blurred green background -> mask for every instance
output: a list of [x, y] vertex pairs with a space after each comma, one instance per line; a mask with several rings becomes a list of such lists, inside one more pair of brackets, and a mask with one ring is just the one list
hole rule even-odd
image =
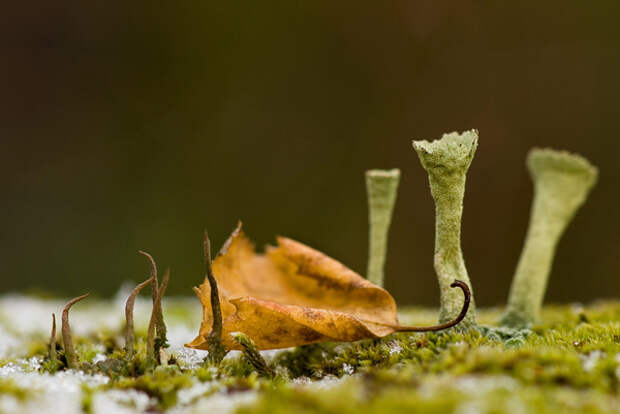
[[547, 296], [548, 302], [583, 301], [618, 295], [620, 146], [618, 142], [620, 51], [620, 1], [496, 2], [470, 1], [319, 2], [174, 2], [155, 4], [69, 1], [10, 4], [0, 27], [3, 56], [0, 89], [2, 152], [0, 182], [2, 193], [0, 254], [3, 292], [41, 289], [68, 296], [90, 290], [102, 295], [112, 295], [123, 281], [145, 279], [149, 268], [137, 249], [152, 252], [161, 268], [172, 267], [171, 294], [187, 294], [203, 279], [202, 232], [207, 226], [217, 249], [241, 218], [247, 232], [261, 247], [281, 234], [306, 242], [362, 273], [366, 266], [367, 214], [363, 173], [368, 168], [402, 168], [402, 177], [390, 238], [386, 286], [401, 303], [438, 305], [438, 289], [433, 269], [434, 209], [425, 174], [411, 146], [411, 139], [437, 139], [445, 132], [478, 128], [481, 141], [467, 181], [462, 245], [478, 303], [484, 306], [504, 303], [526, 230], [532, 189], [523, 161], [531, 146], [547, 146], [579, 152], [600, 167], [600, 181], [560, 242]]

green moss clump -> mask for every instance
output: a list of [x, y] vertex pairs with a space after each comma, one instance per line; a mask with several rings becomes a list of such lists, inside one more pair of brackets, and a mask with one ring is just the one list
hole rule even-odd
[[[282, 353], [275, 360], [275, 365], [286, 369], [291, 377], [303, 376], [315, 379], [331, 375], [343, 379], [329, 387], [298, 387], [288, 382], [275, 384], [264, 393], [257, 404], [239, 409], [241, 414], [298, 412], [307, 413], [441, 413], [473, 410], [477, 412], [510, 412], [519, 409], [524, 412], [543, 413], [570, 412], [579, 413], [617, 413], [620, 403], [620, 302], [607, 302], [584, 308], [564, 306], [544, 308], [545, 325], [535, 325], [531, 331], [485, 327], [465, 333], [453, 332], [421, 334], [398, 334], [379, 340], [345, 344], [323, 344], [304, 347]], [[492, 320], [499, 311], [481, 312], [481, 320]]]
[[[281, 351], [268, 361], [275, 374], [273, 378], [261, 377], [243, 355], [225, 358], [218, 366], [207, 362], [200, 367], [171, 361], [169, 366], [161, 366], [151, 371], [147, 371], [144, 334], [137, 337], [134, 357], [129, 362], [113, 336], [94, 335], [75, 338], [80, 360], [85, 361], [101, 351], [106, 355], [105, 361], [80, 367], [85, 373], [107, 375], [110, 379], [106, 385], [83, 388], [82, 408], [85, 413], [92, 409], [95, 393], [108, 389], [131, 389], [146, 393], [156, 401], [155, 410], [164, 411], [173, 407], [179, 408], [178, 391], [208, 382], [191, 401], [184, 401], [188, 406], [216, 393], [232, 394], [252, 391], [258, 394], [257, 402], [239, 409], [241, 413], [286, 412], [345, 414], [349, 413], [456, 412], [508, 412], [518, 410], [536, 413], [616, 413], [620, 404], [620, 302], [601, 302], [588, 306], [544, 306], [542, 318], [545, 322], [526, 330], [482, 326], [463, 332], [452, 330], [434, 333], [399, 333], [380, 339], [346, 343], [322, 343]], [[409, 323], [432, 324], [438, 312], [426, 309], [410, 309], [401, 312], [400, 319]], [[0, 393], [26, 399], [31, 392], [10, 381], [0, 380]], [[479, 309], [479, 322], [489, 323], [498, 319], [501, 309]], [[66, 368], [63, 354], [59, 351], [59, 366], [52, 370], [46, 357], [41, 361], [43, 372]], [[5, 359], [0, 365], [9, 363], [27, 370], [32, 366], [26, 359]]]
[[109, 388], [124, 389], [133, 389], [144, 392], [158, 401], [159, 408], [166, 409], [174, 406], [177, 402], [177, 394], [180, 389], [191, 387], [194, 383], [190, 374], [180, 372], [182, 371], [172, 365], [171, 367], [159, 367], [152, 373], [147, 374], [134, 378], [123, 378], [108, 385]]

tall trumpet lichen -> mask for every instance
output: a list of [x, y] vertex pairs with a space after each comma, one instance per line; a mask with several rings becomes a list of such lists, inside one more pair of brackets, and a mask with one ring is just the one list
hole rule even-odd
[[384, 281], [384, 269], [387, 247], [388, 230], [390, 225], [396, 198], [400, 175], [400, 170], [396, 169], [390, 170], [372, 170], [366, 171], [366, 183], [368, 200], [369, 218], [369, 247], [367, 272], [366, 276], [369, 281], [376, 285], [383, 287]]
[[[431, 192], [435, 203], [436, 215], [434, 266], [438, 278], [440, 289], [440, 323], [446, 322], [459, 315], [462, 300], [457, 292], [450, 288], [451, 283], [456, 279], [465, 282], [471, 290], [471, 285], [465, 265], [461, 248], [461, 224], [466, 175], [478, 145], [478, 134], [476, 130], [470, 130], [460, 134], [455, 132], [443, 135], [441, 139], [430, 142], [424, 140], [420, 141], [413, 141], [413, 146], [418, 155], [422, 165], [428, 173]], [[471, 309], [459, 327], [466, 329], [476, 325], [476, 314], [472, 291]]]
[[502, 320], [502, 325], [516, 328], [528, 326], [538, 320], [557, 244], [561, 236], [580, 206], [584, 203], [590, 190], [597, 181], [598, 169], [581, 156], [551, 149], [532, 149], [528, 155], [527, 166], [534, 184], [534, 195], [529, 226], [524, 246], [514, 276], [509, 296], [507, 310]]

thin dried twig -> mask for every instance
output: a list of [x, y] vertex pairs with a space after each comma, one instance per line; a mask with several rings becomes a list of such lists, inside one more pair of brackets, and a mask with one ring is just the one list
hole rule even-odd
[[73, 369], [78, 368], [78, 358], [73, 345], [72, 340], [70, 327], [69, 322], [69, 311], [72, 306], [76, 303], [84, 299], [90, 295], [90, 293], [86, 293], [69, 301], [63, 309], [62, 316], [62, 328], [61, 326], [65, 356], [68, 368]]
[[49, 344], [49, 350], [48, 354], [50, 361], [54, 364], [56, 364], [58, 360], [57, 361], [56, 342], [56, 320], [55, 315], [56, 314], [52, 313], [52, 327]]
[[274, 377], [274, 370], [268, 365], [260, 353], [256, 345], [250, 337], [241, 332], [234, 332], [229, 335], [243, 348], [243, 355], [247, 360], [257, 371], [261, 375], [269, 377]]
[[128, 359], [132, 358], [134, 351], [135, 332], [134, 329], [134, 314], [133, 316], [135, 299], [142, 289], [155, 281], [152, 275], [150, 278], [137, 285], [132, 291], [126, 302], [125, 309], [126, 322], [125, 343], [126, 354]]
[[161, 309], [161, 301], [167, 287], [169, 279], [169, 271], [165, 275], [161, 285], [158, 290], [158, 294], [154, 305], [152, 311], [148, 329], [147, 338], [147, 365], [151, 366], [154, 365], [156, 352], [155, 345], [155, 332], [157, 321], [157, 308]]
[[203, 247], [206, 267], [206, 276], [210, 286], [210, 296], [213, 318], [213, 322], [211, 331], [207, 339], [209, 354], [209, 359], [218, 364], [223, 359], [227, 352], [222, 343], [222, 328], [223, 328], [221, 307], [220, 303], [218, 286], [212, 270], [211, 247], [208, 232], [205, 230]]

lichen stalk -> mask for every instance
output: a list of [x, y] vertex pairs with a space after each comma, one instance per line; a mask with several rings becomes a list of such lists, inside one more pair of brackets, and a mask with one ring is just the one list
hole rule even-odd
[[68, 368], [73, 369], [78, 368], [79, 361], [73, 345], [69, 321], [69, 311], [74, 304], [84, 299], [90, 295], [90, 293], [86, 293], [69, 301], [62, 310], [62, 327], [61, 327], [63, 342], [64, 352]]
[[509, 295], [507, 309], [502, 319], [502, 325], [517, 328], [526, 327], [538, 321], [557, 245], [562, 235], [579, 208], [585, 201], [591, 189], [597, 181], [598, 169], [581, 156], [562, 151], [535, 148], [530, 151], [527, 158], [527, 166], [534, 185], [534, 194], [529, 225], [524, 245], [513, 279]]
[[152, 285], [152, 302], [155, 309], [155, 325], [158, 341], [163, 344], [167, 344], [167, 329], [163, 319], [163, 313], [161, 307], [161, 303], [157, 306], [157, 300], [159, 287], [158, 276], [158, 272], [156, 263], [152, 256], [148, 253], [143, 251], [139, 251], [139, 253], [145, 256], [149, 260], [151, 276], [154, 279]]
[[387, 249], [388, 233], [393, 213], [396, 198], [400, 175], [400, 170], [396, 169], [390, 170], [370, 170], [365, 172], [368, 203], [369, 221], [369, 250], [368, 254], [367, 279], [374, 284], [383, 287], [384, 283], [384, 268]]
[[[146, 346], [147, 356], [147, 367], [151, 368], [155, 365], [157, 352], [155, 344], [155, 334], [157, 322], [157, 309], [161, 309], [161, 302], [166, 290], [169, 279], [169, 273], [167, 272], [164, 277], [161, 284], [158, 289], [158, 294], [153, 305], [147, 333], [147, 342]], [[155, 280], [153, 280], [153, 284], [155, 284]]]
[[53, 365], [56, 366], [57, 362], [58, 362], [56, 348], [56, 320], [55, 315], [56, 314], [52, 313], [52, 326], [49, 343], [48, 356]]
[[426, 141], [414, 141], [413, 146], [418, 155], [422, 165], [428, 173], [431, 193], [435, 202], [436, 217], [435, 226], [435, 242], [434, 265], [440, 288], [440, 323], [445, 323], [457, 316], [461, 309], [461, 300], [458, 293], [449, 287], [455, 279], [465, 282], [472, 293], [471, 302], [467, 316], [459, 326], [462, 330], [476, 326], [476, 313], [472, 287], [465, 264], [461, 247], [461, 222], [463, 211], [463, 201], [465, 189], [466, 175], [478, 145], [478, 134], [475, 129], [460, 134], [455, 132], [443, 135], [441, 139], [430, 142]]
[[[213, 317], [212, 328], [207, 340], [209, 353], [208, 357], [210, 361], [219, 364], [227, 353], [225, 348], [222, 343], [222, 333], [223, 325], [221, 307], [219, 297], [219, 289], [212, 269], [211, 248], [210, 240], [207, 232], [205, 229], [203, 245], [204, 255], [206, 270], [206, 277], [210, 286], [210, 299]], [[240, 229], [240, 223], [237, 228]]]
[[132, 291], [126, 302], [125, 309], [126, 324], [125, 335], [125, 349], [127, 358], [129, 359], [133, 358], [135, 337], [134, 322], [134, 309], [135, 299], [142, 289], [154, 282], [154, 278], [151, 276], [150, 278], [136, 286]]

